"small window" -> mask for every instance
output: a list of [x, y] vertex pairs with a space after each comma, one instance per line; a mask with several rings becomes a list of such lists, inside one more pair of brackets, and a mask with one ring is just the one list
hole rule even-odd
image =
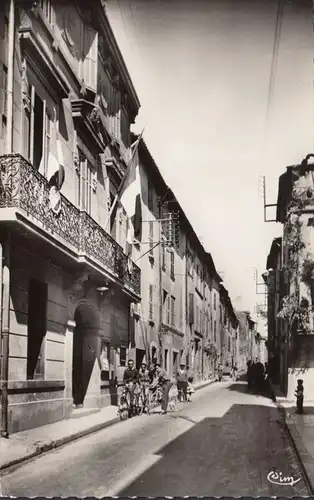
[[171, 296], [171, 326], [175, 327], [175, 297]]
[[48, 286], [46, 283], [35, 280], [31, 280], [29, 283], [28, 296], [28, 312], [27, 335], [27, 379], [44, 379], [44, 369], [45, 365], [44, 352], [44, 344], [47, 328], [47, 312]]
[[120, 347], [120, 365], [121, 367], [125, 367], [126, 365], [126, 357], [127, 351], [126, 347]]
[[3, 64], [2, 81], [2, 85], [3, 93], [2, 91], [3, 97], [3, 105], [2, 103], [3, 109], [3, 115], [7, 116], [7, 79], [8, 75], [7, 74], [8, 70], [6, 66], [4, 65]]
[[154, 223], [153, 221], [149, 221], [149, 254], [152, 258], [154, 255], [154, 249], [153, 251], [154, 243]]
[[[8, 17], [4, 15], [4, 13], [2, 9], [2, 12], [0, 7], [0, 38], [7, 40], [8, 36], [8, 26], [9, 24]], [[3, 7], [1, 8], [3, 9]]]
[[154, 207], [153, 206], [153, 187], [151, 182], [149, 180], [148, 183], [148, 202], [148, 209], [152, 212]]
[[173, 281], [175, 280], [175, 267], [174, 262], [175, 256], [173, 250], [170, 254], [171, 260], [170, 272], [170, 276]]
[[162, 247], [162, 270], [165, 271], [166, 269], [166, 255], [165, 242], [163, 242], [161, 243]]

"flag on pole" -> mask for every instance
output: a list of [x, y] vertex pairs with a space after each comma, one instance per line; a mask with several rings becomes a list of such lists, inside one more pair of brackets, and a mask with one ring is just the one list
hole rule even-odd
[[[131, 147], [131, 157], [124, 176], [122, 180], [112, 205], [110, 211], [108, 219], [108, 224], [116, 208], [118, 201], [120, 201], [133, 225], [135, 236], [138, 231], [138, 227], [141, 223], [142, 219], [141, 214], [141, 190], [139, 170], [139, 164], [136, 153], [143, 134], [143, 130]], [[134, 227], [134, 221], [137, 221], [137, 228]]]
[[51, 146], [48, 153], [47, 172], [47, 178], [49, 182], [50, 187], [49, 196], [50, 207], [54, 213], [58, 214], [61, 210], [61, 198], [60, 191], [64, 182], [65, 176], [64, 161], [62, 149], [58, 131], [56, 112], [53, 124], [53, 128], [52, 141]]
[[53, 122], [53, 130], [51, 146], [48, 154], [47, 177], [50, 185], [55, 187], [59, 192], [63, 184], [65, 176], [64, 161], [63, 153], [60, 139], [58, 129], [58, 123], [56, 115]]

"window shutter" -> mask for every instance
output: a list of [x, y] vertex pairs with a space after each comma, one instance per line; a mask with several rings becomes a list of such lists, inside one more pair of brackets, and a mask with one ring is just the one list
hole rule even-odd
[[87, 25], [84, 25], [84, 55], [83, 74], [83, 78], [86, 85], [92, 89], [96, 91], [97, 89], [97, 70], [98, 48], [98, 37], [97, 32]]
[[194, 324], [194, 295], [193, 293], [189, 293], [189, 323], [190, 325]]
[[149, 319], [152, 319], [153, 317], [153, 285], [149, 285]]
[[281, 273], [280, 269], [277, 269], [276, 272], [276, 278], [275, 276], [276, 282], [276, 293], [279, 293], [280, 291], [281, 277]]

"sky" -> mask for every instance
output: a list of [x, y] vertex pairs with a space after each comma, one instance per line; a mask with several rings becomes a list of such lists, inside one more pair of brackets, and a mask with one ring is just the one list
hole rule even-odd
[[[144, 139], [166, 182], [172, 188], [206, 250], [212, 254], [217, 270], [222, 273], [225, 285], [236, 308], [250, 310], [254, 318], [255, 303], [264, 302], [264, 295], [256, 295], [255, 268], [261, 281], [272, 239], [282, 233], [281, 224], [264, 222], [263, 199], [260, 193], [261, 175], [266, 175], [267, 203], [277, 203], [278, 178], [287, 166], [300, 162], [314, 147], [313, 50], [313, 20], [311, 0], [285, 0], [271, 96], [269, 101], [269, 90], [276, 22], [277, 1], [270, 0], [107, 0], [107, 13], [141, 103], [141, 109], [133, 128], [134, 132], [140, 132], [145, 126]], [[269, 218], [274, 218], [274, 212], [268, 211]]]

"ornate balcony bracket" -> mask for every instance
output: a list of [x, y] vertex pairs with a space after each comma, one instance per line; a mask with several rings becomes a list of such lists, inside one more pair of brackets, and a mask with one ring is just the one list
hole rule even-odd
[[[47, 180], [27, 161], [21, 155], [5, 155], [0, 158], [0, 208], [7, 209], [14, 208], [15, 220], [22, 218], [36, 227], [48, 237], [67, 249], [76, 260], [92, 267], [121, 285], [137, 301], [140, 295], [140, 268], [133, 263], [131, 274], [129, 271], [128, 258], [124, 253], [122, 248], [103, 228], [86, 213], [76, 208], [68, 199], [61, 195], [61, 212], [57, 215], [49, 208], [49, 185]], [[9, 217], [7, 210], [0, 210], [0, 222], [5, 222], [12, 219], [12, 213]]]
[[99, 133], [99, 127], [98, 127], [94, 117], [96, 108], [94, 104], [84, 99], [77, 99], [71, 101], [72, 112], [72, 116], [75, 124], [82, 134], [82, 135], [86, 137], [93, 150], [96, 155], [104, 152], [106, 147], [105, 140], [102, 134]]

